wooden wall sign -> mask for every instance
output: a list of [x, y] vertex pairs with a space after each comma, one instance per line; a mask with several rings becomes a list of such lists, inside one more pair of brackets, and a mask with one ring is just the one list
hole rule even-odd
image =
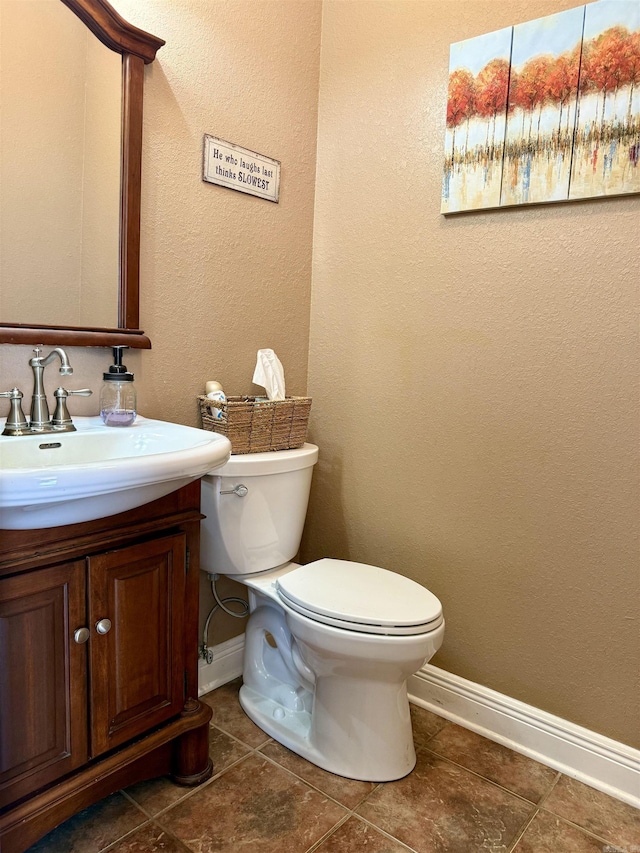
[[279, 200], [280, 162], [205, 133], [203, 153], [203, 181], [215, 184], [249, 194], [277, 203]]

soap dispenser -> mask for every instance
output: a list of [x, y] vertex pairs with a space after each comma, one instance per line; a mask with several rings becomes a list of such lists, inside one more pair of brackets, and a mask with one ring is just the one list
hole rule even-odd
[[103, 422], [109, 426], [129, 426], [134, 422], [137, 413], [136, 402], [136, 394], [133, 375], [122, 362], [122, 350], [129, 348], [124, 346], [114, 346], [113, 351], [114, 362], [103, 375], [103, 383], [100, 396], [100, 414]]

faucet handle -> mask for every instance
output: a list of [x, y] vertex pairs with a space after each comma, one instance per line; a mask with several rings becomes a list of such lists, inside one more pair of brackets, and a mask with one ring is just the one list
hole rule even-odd
[[52, 421], [52, 425], [56, 431], [75, 431], [66, 403], [67, 397], [75, 395], [80, 396], [89, 396], [93, 393], [91, 389], [68, 390], [60, 387], [54, 391], [54, 396], [56, 400], [56, 405]]
[[7, 435], [16, 436], [26, 434], [30, 431], [22, 408], [22, 402], [23, 394], [16, 386], [10, 391], [0, 392], [0, 397], [5, 397], [10, 399], [10, 411], [2, 434]]

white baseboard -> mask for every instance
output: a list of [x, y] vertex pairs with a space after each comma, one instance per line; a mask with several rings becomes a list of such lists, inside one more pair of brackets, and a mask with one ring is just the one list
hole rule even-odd
[[213, 661], [208, 665], [202, 658], [198, 662], [198, 695], [200, 696], [242, 675], [245, 636], [243, 634], [213, 647]]
[[408, 681], [409, 698], [412, 702], [475, 732], [560, 771], [616, 798], [640, 808], [640, 751], [502, 694], [427, 664]]
[[[443, 717], [623, 801], [640, 809], [640, 751], [500, 693], [427, 664], [407, 682], [410, 701]], [[199, 696], [240, 676], [243, 668], [244, 634], [213, 647], [213, 662], [209, 665], [200, 659], [198, 668]]]

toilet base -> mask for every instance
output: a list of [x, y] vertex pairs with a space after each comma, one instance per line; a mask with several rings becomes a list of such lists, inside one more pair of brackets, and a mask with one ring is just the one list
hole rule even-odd
[[392, 781], [403, 777], [411, 772], [416, 762], [416, 758], [412, 740], [406, 744], [403, 754], [402, 767], [395, 760], [393, 768], [376, 763], [375, 768], [368, 760], [366, 769], [359, 772], [353, 761], [337, 764], [315, 748], [310, 740], [312, 720], [310, 712], [290, 710], [279, 703], [260, 694], [246, 685], [242, 685], [239, 696], [241, 706], [250, 719], [272, 738], [297, 754], [323, 769], [334, 774], [361, 781], [378, 782]]
[[403, 778], [414, 768], [416, 759], [406, 685], [406, 679], [432, 657], [442, 641], [444, 622], [427, 634], [399, 636], [366, 634], [316, 622], [284, 606], [265, 590], [252, 586], [253, 609], [246, 628], [243, 680], [240, 696], [241, 707], [261, 729], [290, 750], [331, 773], [361, 781], [386, 782]]

